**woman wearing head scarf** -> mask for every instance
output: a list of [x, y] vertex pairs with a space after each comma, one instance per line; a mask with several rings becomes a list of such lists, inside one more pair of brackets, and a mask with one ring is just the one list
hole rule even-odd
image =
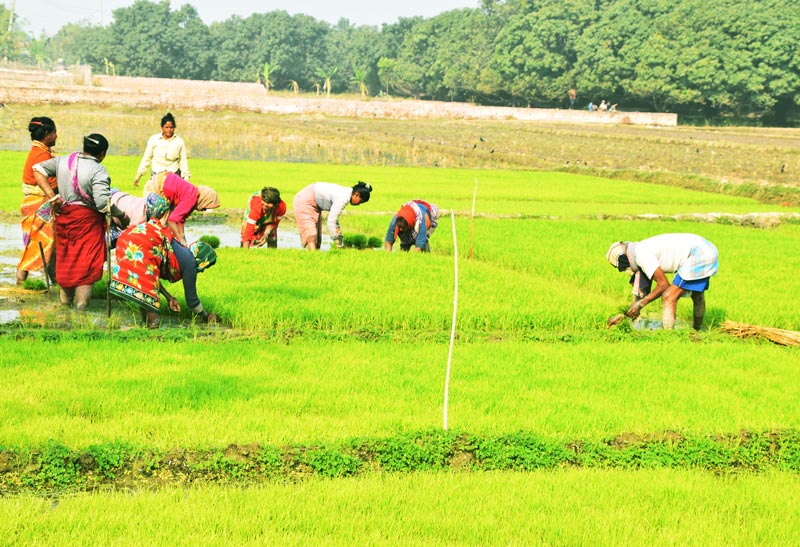
[[138, 305], [149, 328], [159, 327], [160, 293], [165, 296], [171, 310], [177, 312], [181, 310], [179, 303], [163, 286], [162, 279], [173, 282], [183, 280], [185, 297], [188, 305], [203, 321], [216, 322], [216, 315], [207, 313], [200, 302], [196, 290], [196, 275], [216, 263], [216, 254], [212, 248], [203, 242], [193, 245], [190, 251], [182, 247], [177, 255], [171, 243], [173, 234], [160, 221], [168, 209], [168, 204], [162, 196], [151, 192], [146, 199], [146, 210], [147, 222], [131, 226], [122, 232], [117, 242], [116, 252], [117, 264], [113, 270], [110, 292], [115, 295]]
[[188, 181], [190, 177], [186, 147], [184, 142], [179, 136], [175, 135], [176, 124], [175, 119], [171, 113], [167, 113], [161, 120], [161, 133], [151, 136], [148, 140], [145, 152], [139, 166], [133, 185], [138, 187], [140, 178], [145, 174], [149, 174], [149, 178], [160, 172], [173, 172]]
[[187, 246], [184, 229], [185, 222], [192, 212], [196, 210], [200, 211], [217, 208], [220, 204], [217, 194], [212, 188], [200, 185], [195, 186], [177, 175], [165, 171], [154, 176], [145, 186], [145, 193], [154, 192], [159, 194], [166, 198], [170, 207], [170, 211], [166, 224], [178, 242], [185, 247]]
[[[33, 169], [33, 165], [55, 157], [52, 147], [57, 143], [57, 131], [54, 121], [47, 117], [33, 117], [29, 123], [28, 129], [32, 140], [32, 146], [23, 169], [22, 180], [23, 199], [21, 206], [23, 242], [24, 248], [16, 272], [16, 284], [21, 284], [27, 279], [29, 271], [41, 270], [45, 266], [42, 262], [42, 255], [47, 261], [47, 275], [54, 279], [55, 275], [53, 256], [54, 252], [54, 220], [45, 194], [35, 181]], [[57, 192], [57, 182], [55, 177], [50, 177], [47, 181], [53, 192]]]
[[272, 187], [264, 187], [261, 191], [254, 194], [249, 198], [248, 208], [245, 212], [241, 232], [241, 246], [246, 248], [253, 247], [260, 247], [266, 243], [269, 248], [277, 248], [277, 229], [279, 224], [286, 212], [286, 204], [281, 198], [279, 190]]
[[[121, 215], [119, 211], [110, 206], [110, 178], [108, 172], [101, 164], [106, 156], [109, 141], [101, 134], [90, 134], [84, 138], [83, 153], [76, 152], [66, 157], [53, 158], [33, 166], [35, 180], [52, 204], [55, 215], [56, 257], [56, 280], [60, 287], [62, 304], [69, 305], [74, 301], [77, 309], [82, 310], [88, 306], [93, 284], [102, 278], [105, 255], [105, 213], [110, 211], [112, 216]], [[57, 177], [58, 195], [51, 187], [47, 177]]]
[[384, 246], [386, 250], [391, 251], [396, 239], [400, 238], [400, 247], [402, 251], [425, 252], [430, 252], [429, 239], [438, 225], [439, 211], [437, 206], [421, 200], [414, 200], [404, 204], [391, 221], [386, 234]]
[[303, 247], [313, 250], [318, 249], [321, 243], [321, 231], [322, 211], [328, 211], [327, 226], [330, 237], [334, 240], [337, 247], [343, 247], [343, 239], [338, 219], [347, 204], [356, 206], [369, 201], [372, 187], [369, 183], [359, 181], [356, 185], [351, 188], [325, 182], [319, 182], [309, 185], [297, 193], [293, 201], [294, 212]]

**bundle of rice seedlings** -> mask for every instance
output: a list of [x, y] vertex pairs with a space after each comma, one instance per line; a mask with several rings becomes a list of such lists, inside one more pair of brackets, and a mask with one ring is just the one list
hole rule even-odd
[[720, 329], [724, 332], [740, 338], [745, 338], [757, 336], [763, 337], [777, 344], [787, 346], [796, 346], [800, 345], [800, 332], [774, 328], [752, 325], [730, 321], [725, 321]]

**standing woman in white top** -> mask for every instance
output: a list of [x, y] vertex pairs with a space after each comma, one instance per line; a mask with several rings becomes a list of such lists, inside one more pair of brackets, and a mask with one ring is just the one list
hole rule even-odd
[[148, 138], [148, 142], [134, 181], [134, 186], [138, 187], [140, 178], [147, 173], [148, 179], [158, 173], [165, 171], [175, 173], [186, 181], [190, 181], [190, 173], [188, 163], [188, 156], [185, 144], [181, 137], [175, 135], [176, 123], [172, 113], [167, 113], [161, 120], [161, 133]]
[[328, 211], [327, 226], [329, 234], [339, 248], [343, 247], [343, 239], [338, 219], [343, 210], [348, 204], [356, 206], [369, 200], [372, 187], [369, 183], [359, 181], [356, 185], [351, 188], [325, 182], [318, 182], [307, 186], [297, 193], [293, 201], [294, 212], [303, 247], [313, 250], [319, 249], [321, 242], [321, 229], [322, 211]]

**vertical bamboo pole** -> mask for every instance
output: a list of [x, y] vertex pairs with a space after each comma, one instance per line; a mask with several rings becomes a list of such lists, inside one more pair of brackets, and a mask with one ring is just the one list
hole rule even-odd
[[450, 382], [452, 358], [456, 325], [458, 294], [458, 256], [456, 230], [454, 212], [451, 208], [451, 217], [453, 241], [453, 249], [455, 278], [453, 304], [453, 311], [451, 327], [450, 344], [446, 372], [444, 391], [443, 424], [444, 431], [448, 431], [449, 386]]

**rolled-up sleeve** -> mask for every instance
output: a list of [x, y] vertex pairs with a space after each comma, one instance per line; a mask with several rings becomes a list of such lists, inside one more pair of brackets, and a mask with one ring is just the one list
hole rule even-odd
[[48, 177], [55, 177], [57, 173], [58, 162], [58, 158], [52, 158], [45, 161], [35, 164], [32, 168], [36, 171]]

